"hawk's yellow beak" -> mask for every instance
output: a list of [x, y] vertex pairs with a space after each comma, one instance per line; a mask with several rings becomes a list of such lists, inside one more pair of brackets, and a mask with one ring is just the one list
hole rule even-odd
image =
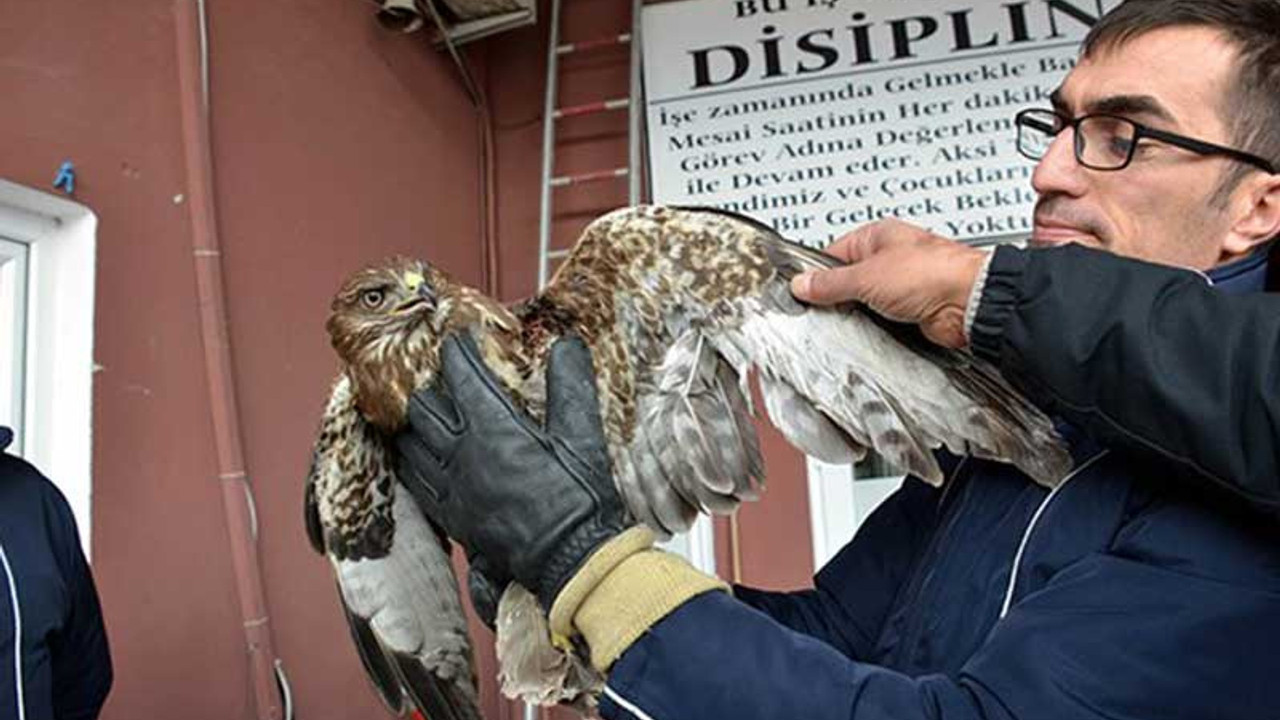
[[415, 312], [424, 304], [433, 311], [436, 306], [436, 298], [432, 288], [422, 273], [414, 271], [405, 271], [402, 276], [402, 281], [405, 287], [409, 292], [409, 297], [402, 302], [398, 310]]
[[421, 273], [410, 271], [403, 274], [403, 281], [406, 287], [412, 292], [416, 293], [426, 280]]

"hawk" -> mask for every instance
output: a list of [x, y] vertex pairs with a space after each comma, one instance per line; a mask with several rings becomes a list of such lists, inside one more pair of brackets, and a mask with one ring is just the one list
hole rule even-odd
[[[307, 515], [312, 544], [332, 560], [346, 613], [368, 672], [393, 711], [407, 707], [406, 697], [436, 719], [478, 717], [468, 643], [457, 590], [443, 544], [394, 475], [388, 442], [404, 426], [409, 397], [435, 380], [441, 339], [451, 332], [471, 332], [487, 364], [522, 408], [540, 420], [545, 406], [544, 364], [553, 341], [572, 332], [585, 340], [592, 354], [601, 412], [617, 486], [631, 515], [664, 536], [686, 530], [700, 512], [731, 513], [765, 483], [749, 383], [756, 377], [769, 418], [795, 447], [826, 462], [851, 464], [873, 450], [898, 467], [937, 485], [944, 479], [933, 450], [1008, 461], [1039, 482], [1053, 485], [1070, 469], [1070, 457], [1048, 418], [1008, 386], [994, 370], [967, 354], [933, 347], [912, 328], [890, 323], [856, 307], [822, 308], [801, 305], [790, 295], [789, 280], [799, 272], [835, 265], [833, 258], [790, 242], [755, 220], [709, 209], [640, 206], [612, 212], [591, 222], [544, 291], [509, 308], [426, 263], [401, 258], [357, 272], [337, 292], [327, 327], [343, 367], [324, 414], [307, 485]], [[497, 638], [504, 692], [540, 703], [587, 702], [601, 680], [575, 656], [552, 647], [541, 612], [530, 594], [512, 584], [498, 605]]]

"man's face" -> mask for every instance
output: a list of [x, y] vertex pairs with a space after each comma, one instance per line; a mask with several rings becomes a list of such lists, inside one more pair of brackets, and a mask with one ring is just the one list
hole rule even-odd
[[[1097, 171], [1080, 166], [1073, 155], [1074, 131], [1066, 130], [1059, 134], [1035, 170], [1032, 183], [1038, 194], [1032, 245], [1043, 246], [1074, 242], [1163, 264], [1207, 269], [1227, 259], [1222, 246], [1232, 222], [1227, 211], [1212, 199], [1231, 160], [1200, 155], [1147, 138], [1141, 141], [1130, 166], [1118, 171]], [[1123, 116], [1148, 126], [1223, 145], [1234, 145], [1221, 114], [1238, 53], [1217, 31], [1193, 27], [1176, 27], [1149, 32], [1112, 47], [1101, 48], [1079, 62], [1055, 94], [1057, 109], [1070, 118], [1098, 111]]]

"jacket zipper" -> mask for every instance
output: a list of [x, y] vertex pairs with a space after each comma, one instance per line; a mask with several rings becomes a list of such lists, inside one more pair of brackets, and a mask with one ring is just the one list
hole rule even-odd
[[17, 708], [17, 720], [25, 720], [25, 708], [22, 666], [22, 632], [21, 610], [18, 600], [17, 583], [3, 545], [0, 542], [0, 563], [3, 567], [7, 582], [14, 620], [14, 680]]
[[897, 658], [899, 666], [912, 660], [908, 657], [902, 657], [905, 652], [913, 652], [923, 631], [924, 620], [923, 614], [916, 611], [926, 590], [936, 573], [933, 561], [944, 539], [950, 535], [962, 514], [961, 510], [969, 494], [968, 474], [961, 480], [960, 474], [967, 464], [969, 458], [965, 457], [957, 467], [951, 478], [947, 481], [949, 485], [939, 502], [938, 513], [944, 513], [944, 504], [951, 489], [950, 485], [959, 482], [963, 483], [963, 487], [956, 489], [958, 496], [953, 500], [959, 507], [954, 512], [950, 512], [945, 526], [935, 533], [920, 560], [919, 568], [928, 568], [924, 573], [916, 573], [908, 592], [906, 606], [911, 618], [904, 636], [905, 642], [900, 645]]

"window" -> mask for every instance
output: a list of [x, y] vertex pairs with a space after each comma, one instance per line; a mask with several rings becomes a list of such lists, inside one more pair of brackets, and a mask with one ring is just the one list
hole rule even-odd
[[0, 423], [14, 428], [15, 441], [10, 450], [33, 463], [61, 489], [75, 514], [86, 555], [90, 552], [92, 355], [96, 218], [87, 208], [66, 199], [0, 180]]
[[809, 492], [812, 548], [815, 571], [819, 569], [852, 539], [857, 530], [880, 503], [900, 487], [904, 478], [903, 474], [897, 474], [880, 459], [869, 453], [869, 461], [852, 465], [832, 465], [808, 457]]

